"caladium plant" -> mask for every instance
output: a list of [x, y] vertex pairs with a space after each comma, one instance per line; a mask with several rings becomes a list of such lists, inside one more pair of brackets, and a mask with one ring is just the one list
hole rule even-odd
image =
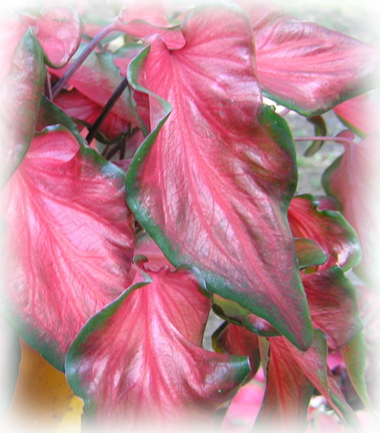
[[[2, 313], [18, 335], [63, 373], [74, 392], [84, 401], [83, 424], [103, 429], [176, 430], [182, 421], [192, 430], [204, 427], [218, 430], [221, 413], [240, 387], [254, 376], [261, 364], [267, 385], [255, 428], [280, 426], [291, 431], [305, 430], [307, 410], [312, 394], [319, 391], [347, 428], [360, 429], [360, 425], [327, 364], [328, 353], [341, 350], [352, 384], [364, 404], [370, 406], [364, 379], [364, 358], [364, 340], [355, 288], [344, 273], [360, 264], [361, 252], [357, 235], [340, 211], [364, 239], [356, 210], [368, 173], [347, 161], [351, 153], [379, 147], [374, 135], [357, 144], [354, 133], [346, 132], [326, 139], [344, 143], [347, 153], [324, 176], [326, 192], [334, 197], [295, 196], [298, 177], [296, 152], [292, 131], [276, 103], [307, 117], [320, 115], [333, 108], [344, 118], [343, 105], [374, 86], [380, 55], [374, 47], [318, 25], [297, 20], [271, 4], [236, 2], [178, 8], [158, 3], [126, 2], [109, 21], [94, 21], [90, 4], [83, 8], [57, 7], [6, 16], [0, 31], [4, 66], [0, 74], [2, 118], [2, 185], [1, 198]], [[214, 352], [203, 348], [203, 336], [211, 309], [226, 322], [213, 335]], [[359, 188], [352, 195], [344, 182], [347, 174]], [[365, 243], [364, 255], [369, 257], [373, 248]]]

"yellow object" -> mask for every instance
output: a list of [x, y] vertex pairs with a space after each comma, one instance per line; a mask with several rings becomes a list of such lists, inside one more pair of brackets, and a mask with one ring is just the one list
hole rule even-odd
[[12, 404], [0, 426], [0, 430], [6, 432], [23, 432], [76, 433], [80, 433], [82, 406], [82, 401], [74, 395], [67, 382], [64, 374], [53, 367], [34, 350], [22, 341], [22, 352], [19, 375]]
[[81, 433], [81, 416], [83, 407], [83, 403], [81, 399], [76, 396], [73, 396], [68, 407], [67, 411], [65, 412], [56, 432], [57, 433]]

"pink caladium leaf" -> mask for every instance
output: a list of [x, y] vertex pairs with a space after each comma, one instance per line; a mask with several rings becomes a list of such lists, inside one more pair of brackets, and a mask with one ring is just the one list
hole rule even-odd
[[134, 220], [125, 203], [125, 177], [122, 171], [103, 159], [94, 151], [84, 146], [80, 146], [72, 133], [63, 126], [51, 126], [36, 135], [19, 168], [3, 191], [1, 209], [6, 226], [5, 237], [5, 291], [2, 295], [5, 313], [24, 340], [38, 351], [57, 368], [62, 369], [65, 355], [70, 344], [86, 320], [118, 296], [130, 283], [128, 272], [131, 264], [134, 245]]
[[76, 51], [81, 41], [81, 29], [82, 31], [81, 21], [76, 10], [64, 7], [53, 7], [55, 8], [44, 9], [39, 15], [37, 19], [35, 33], [46, 55], [46, 63], [55, 68], [59, 68], [65, 65]]
[[20, 341], [19, 337], [0, 314], [0, 384], [1, 388], [0, 403], [0, 416], [3, 417], [11, 404], [14, 394], [15, 387], [17, 382], [19, 370], [19, 365], [21, 358], [21, 354]]
[[269, 428], [276, 429], [280, 428], [287, 432], [305, 432], [307, 411], [310, 399], [314, 390], [314, 386], [304, 373], [302, 367], [296, 362], [294, 362], [292, 353], [283, 342], [284, 338], [278, 337], [270, 339], [270, 358], [265, 372], [266, 380], [266, 388], [261, 408], [256, 419], [253, 431], [264, 431]]
[[212, 334], [212, 345], [215, 352], [223, 353], [227, 353], [240, 356], [249, 356], [251, 371], [247, 379], [253, 378], [256, 374], [259, 368], [261, 361], [258, 336], [244, 328], [234, 324], [225, 322]]
[[270, 342], [270, 350], [272, 354], [275, 346], [279, 349], [277, 352], [279, 356], [285, 356], [290, 364], [297, 364], [308, 379], [325, 398], [341, 419], [341, 420], [357, 429], [355, 431], [361, 431], [360, 425], [355, 413], [347, 403], [336, 381], [327, 365], [327, 346], [325, 337], [322, 331], [315, 329], [314, 332], [313, 344], [307, 352], [301, 352], [283, 337], [277, 337], [269, 338]]
[[64, 126], [74, 135], [80, 145], [88, 145], [84, 138], [79, 132], [77, 126], [74, 121], [61, 110], [58, 106], [48, 99], [42, 94], [40, 102], [40, 108], [38, 117], [36, 125], [36, 132], [41, 132], [47, 127], [54, 125], [60, 125]]
[[138, 275], [138, 283], [134, 284], [115, 301], [87, 322], [71, 346], [66, 359], [66, 372], [70, 386], [84, 401], [84, 416], [93, 417], [97, 426], [102, 425], [107, 429], [112, 429], [120, 425], [135, 430], [144, 427], [154, 431], [181, 425], [192, 426], [201, 424], [203, 428], [212, 422], [215, 409], [232, 397], [250, 371], [247, 357], [238, 357], [206, 351], [201, 346], [204, 331], [212, 302], [203, 292], [201, 279], [189, 268], [182, 267], [173, 272], [164, 267], [158, 272], [148, 271], [145, 284]]
[[167, 20], [163, 2], [159, 0], [150, 0], [142, 2], [138, 0], [132, 2], [128, 1], [121, 10], [115, 22], [116, 28], [132, 36], [140, 38], [144, 38], [150, 35], [159, 34], [162, 38], [168, 48], [175, 49], [181, 48], [185, 45], [185, 40], [178, 24], [172, 24]]
[[329, 269], [303, 275], [302, 279], [304, 286], [314, 327], [322, 330], [326, 334], [328, 346], [330, 350], [336, 350], [345, 345], [357, 334], [361, 331], [362, 327], [357, 303], [355, 290], [351, 283], [345, 276], [342, 270], [338, 266], [334, 266]]
[[361, 251], [355, 231], [338, 212], [327, 210], [318, 210], [319, 203], [318, 199], [310, 195], [302, 195], [293, 198], [290, 204], [288, 215], [290, 227], [295, 238], [301, 237], [310, 239], [318, 244], [324, 251], [329, 258], [318, 269], [326, 269], [338, 264], [345, 272], [359, 263], [361, 256]]
[[[377, 134], [371, 134], [361, 141], [357, 143], [353, 141], [344, 144], [345, 149], [344, 154], [337, 159], [323, 174], [322, 183], [327, 194], [335, 197], [342, 205], [344, 216], [357, 232], [363, 252], [363, 259], [356, 271], [374, 288], [378, 288], [380, 283], [379, 261], [380, 257], [380, 204], [379, 200], [380, 180], [379, 170], [380, 150]], [[345, 131], [338, 136], [352, 140], [354, 137], [351, 131]]]
[[313, 23], [299, 20], [273, 6], [269, 6], [254, 2], [244, 4], [252, 22], [256, 49], [257, 70], [261, 86], [266, 96], [285, 106], [307, 116], [320, 114], [326, 111], [348, 99], [358, 95], [375, 86], [379, 65], [379, 53], [377, 49], [367, 44]]
[[198, 267], [206, 280], [208, 290], [236, 302], [269, 322], [301, 348], [307, 348], [311, 340], [311, 323], [296, 260], [293, 241], [286, 219], [288, 204], [294, 192], [297, 178], [293, 144], [287, 124], [268, 107], [263, 105], [254, 67], [254, 52], [250, 23], [240, 9], [232, 5], [198, 7], [183, 21], [181, 29], [187, 43], [183, 49], [169, 51], [159, 36], [151, 37], [149, 46], [130, 64], [128, 77], [134, 88], [149, 95], [152, 132], [137, 151], [128, 171], [127, 180], [128, 203], [142, 226], [148, 231], [174, 266], [184, 263]]
[[369, 94], [364, 94], [348, 100], [336, 106], [333, 110], [342, 122], [360, 136], [364, 138], [367, 135], [378, 130], [376, 123], [376, 114], [378, 110], [378, 106]]
[[0, 84], [0, 133], [1, 137], [0, 154], [0, 190], [17, 168], [27, 151], [33, 136], [38, 115], [41, 94], [46, 76], [46, 69], [43, 62], [43, 53], [35, 36], [31, 30], [27, 30], [18, 44], [11, 58], [8, 73], [5, 78]]
[[36, 18], [26, 13], [15, 14], [2, 14], [1, 21], [0, 39], [1, 43], [0, 50], [1, 65], [0, 70], [0, 82], [8, 74], [10, 65], [9, 62], [17, 45], [26, 31], [30, 28], [36, 36], [38, 41], [44, 52], [44, 59], [47, 64], [54, 67], [60, 67], [64, 66], [77, 49], [81, 39], [81, 23], [78, 15], [75, 10], [63, 7], [44, 9]]
[[[69, 91], [61, 91], [53, 101], [69, 116], [88, 127], [92, 126], [102, 111], [103, 107], [74, 88]], [[108, 143], [116, 141], [123, 134], [125, 134], [129, 127], [130, 123], [126, 120], [111, 111], [102, 124], [98, 132], [100, 141]]]
[[[112, 54], [108, 52], [104, 52], [98, 53], [92, 52], [69, 80], [69, 84], [76, 88], [80, 92], [102, 107], [104, 107], [122, 80], [123, 78], [114, 63]], [[110, 112], [135, 125], [139, 125], [139, 121], [133, 100], [131, 89], [127, 87]], [[60, 69], [51, 69], [52, 74], [62, 77], [67, 70], [82, 52], [85, 48], [87, 44], [81, 44], [79, 48], [66, 66]]]

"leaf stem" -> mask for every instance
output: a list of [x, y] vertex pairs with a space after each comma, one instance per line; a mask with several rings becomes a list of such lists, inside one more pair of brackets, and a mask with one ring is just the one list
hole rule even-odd
[[321, 136], [308, 136], [304, 137], [294, 137], [294, 141], [322, 141], [320, 140], [327, 141], [332, 141], [344, 144], [349, 144], [353, 143], [353, 140], [347, 138], [341, 137]]
[[116, 22], [114, 22], [109, 25], [103, 28], [92, 40], [81, 54], [74, 62], [71, 66], [66, 72], [58, 81], [52, 90], [52, 99], [54, 99], [62, 89], [64, 86], [82, 64], [101, 40], [111, 32], [117, 30], [118, 26]]
[[104, 107], [102, 111], [90, 129], [86, 137], [87, 142], [90, 143], [93, 139], [109, 113], [125, 89], [129, 84], [126, 76], [121, 82]]

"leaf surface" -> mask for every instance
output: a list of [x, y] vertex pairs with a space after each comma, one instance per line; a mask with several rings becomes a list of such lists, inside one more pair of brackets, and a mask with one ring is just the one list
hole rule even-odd
[[[118, 86], [121, 82], [123, 78], [120, 74], [119, 70], [114, 63], [112, 54], [110, 52], [102, 53], [98, 53], [92, 52], [69, 80], [69, 84], [76, 88], [80, 92], [102, 107], [104, 107]], [[131, 89], [127, 87], [115, 104], [111, 112], [128, 121], [139, 126], [139, 120], [135, 109], [135, 105], [133, 101]], [[51, 69], [51, 73], [61, 78], [67, 70], [82, 52], [85, 48], [87, 44], [81, 44], [79, 48], [66, 66], [60, 69]]]
[[320, 114], [327, 111], [336, 105], [363, 92], [376, 85], [379, 67], [379, 53], [376, 48], [337, 32], [310, 22], [298, 20], [276, 7], [250, 3], [245, 6], [253, 24], [258, 76], [263, 90], [268, 97], [279, 103], [307, 116]]
[[21, 39], [14, 52], [10, 62], [10, 68], [7, 76], [0, 84], [0, 133], [1, 137], [0, 150], [0, 190], [13, 174], [22, 160], [31, 142], [38, 115], [41, 94], [46, 74], [46, 70], [43, 61], [43, 53], [35, 36], [31, 30], [27, 30]]
[[[102, 111], [103, 107], [74, 88], [70, 91], [61, 91], [54, 100], [54, 103], [58, 105], [67, 115], [79, 121], [90, 128], [93, 125]], [[101, 141], [111, 142], [116, 140], [128, 130], [130, 123], [125, 119], [112, 112], [111, 110], [100, 127]]]
[[322, 331], [315, 329], [313, 341], [312, 345], [307, 352], [302, 352], [292, 345], [284, 337], [276, 337], [270, 338], [271, 346], [272, 351], [274, 345], [280, 345], [281, 349], [284, 345], [292, 355], [288, 362], [297, 364], [302, 369], [303, 373], [325, 398], [341, 419], [357, 429], [355, 431], [361, 432], [359, 423], [354, 412], [346, 401], [336, 381], [327, 365], [327, 346], [325, 337]]
[[189, 268], [178, 268], [174, 273], [165, 268], [157, 272], [148, 271], [144, 282], [135, 283], [115, 301], [90, 320], [83, 328], [72, 345], [67, 357], [66, 368], [69, 383], [75, 393], [84, 400], [84, 412], [87, 417], [92, 416], [97, 425], [104, 424], [108, 428], [113, 428], [120, 423], [126, 428], [134, 429], [143, 427], [153, 429], [183, 425], [194, 426], [201, 422], [203, 427], [208, 425], [215, 409], [232, 397], [237, 388], [245, 379], [249, 372], [249, 365], [246, 357], [237, 357], [206, 351], [201, 347], [204, 330], [212, 302], [202, 293], [201, 282]]
[[161, 0], [147, 0], [143, 2], [137, 0], [126, 3], [122, 8], [116, 21], [118, 29], [132, 36], [140, 38], [144, 38], [154, 34], [159, 34], [169, 49], [174, 49], [183, 48], [185, 41], [178, 24], [171, 24], [167, 19], [164, 5]]
[[303, 238], [295, 238], [294, 241], [298, 262], [300, 269], [303, 269], [312, 266], [316, 266], [324, 264], [328, 259], [327, 255], [320, 246], [313, 241], [309, 239]]
[[367, 392], [365, 377], [366, 367], [366, 343], [363, 332], [356, 335], [348, 344], [341, 349], [341, 353], [343, 357], [351, 383], [359, 396], [363, 402], [368, 408], [372, 408], [371, 402]]
[[327, 210], [319, 210], [319, 200], [310, 195], [302, 195], [293, 198], [290, 204], [288, 216], [290, 226], [294, 237], [297, 238], [301, 237], [310, 239], [318, 244], [328, 256], [328, 260], [319, 267], [320, 270], [330, 268], [331, 266], [338, 265], [345, 271], [349, 270], [359, 262], [361, 257], [361, 252], [358, 240], [354, 230], [338, 212]]
[[269, 428], [280, 428], [285, 431], [304, 432], [306, 425], [306, 418], [309, 402], [313, 392], [314, 386], [304, 374], [301, 366], [294, 362], [292, 354], [284, 343], [282, 337], [270, 339], [270, 358], [266, 372], [266, 388], [263, 401], [254, 426], [253, 431], [261, 431], [262, 427]]
[[19, 168], [3, 192], [1, 209], [6, 224], [5, 275], [6, 289], [4, 307], [7, 316], [24, 340], [38, 351], [57, 368], [62, 369], [65, 353], [77, 333], [86, 320], [118, 296], [130, 282], [128, 272], [131, 264], [134, 244], [134, 225], [133, 218], [125, 203], [124, 175], [119, 169], [104, 160], [91, 149], [79, 146], [74, 136], [63, 126], [48, 127], [35, 137], [28, 152]]
[[[363, 259], [356, 271], [374, 288], [379, 287], [380, 279], [379, 264], [380, 254], [380, 203], [379, 199], [380, 181], [379, 169], [380, 157], [380, 147], [377, 134], [371, 134], [359, 142], [346, 143], [344, 154], [335, 161], [323, 174], [322, 182], [326, 193], [333, 196], [342, 204], [344, 216], [357, 232], [363, 252]], [[344, 138], [353, 139], [352, 131], [346, 131], [339, 135]]]
[[36, 22], [36, 28], [35, 32], [39, 42], [47, 56], [46, 60], [49, 65], [56, 68], [64, 66], [76, 51], [81, 41], [81, 22], [78, 13], [74, 9], [63, 7], [53, 7], [55, 8], [44, 9], [39, 15]]
[[333, 110], [342, 122], [353, 130], [357, 134], [362, 137], [378, 130], [376, 123], [376, 115], [378, 104], [375, 98], [372, 98], [372, 95], [364, 94], [348, 100], [336, 106]]
[[[158, 36], [150, 38], [151, 45], [132, 62], [129, 68], [130, 81], [135, 89], [149, 94], [150, 101], [152, 133], [138, 150], [130, 166], [127, 178], [129, 205], [140, 222], [174, 265], [184, 263], [198, 267], [207, 281], [207, 289], [238, 303], [269, 322], [300, 347], [306, 348], [310, 342], [311, 325], [295, 257], [293, 241], [286, 219], [287, 208], [297, 180], [292, 139], [286, 123], [268, 107], [263, 106], [254, 67], [252, 37], [250, 25], [240, 8], [225, 5], [221, 7], [206, 6], [195, 10], [183, 22], [182, 31], [187, 43], [183, 49], [170, 51]], [[169, 117], [170, 107], [165, 100], [172, 104], [173, 110]]]
[[261, 359], [260, 354], [258, 336], [244, 328], [231, 323], [224, 322], [212, 335], [212, 345], [215, 352], [218, 352], [241, 356], [248, 356], [250, 360], [250, 365], [251, 371], [248, 377], [249, 379], [255, 376], [259, 368]]
[[303, 275], [302, 279], [308, 301], [311, 316], [314, 327], [322, 330], [327, 335], [327, 343], [330, 350], [336, 350], [345, 345], [362, 329], [356, 297], [356, 292], [350, 281], [346, 278], [342, 270], [337, 266], [332, 266], [334, 267], [310, 274]]

